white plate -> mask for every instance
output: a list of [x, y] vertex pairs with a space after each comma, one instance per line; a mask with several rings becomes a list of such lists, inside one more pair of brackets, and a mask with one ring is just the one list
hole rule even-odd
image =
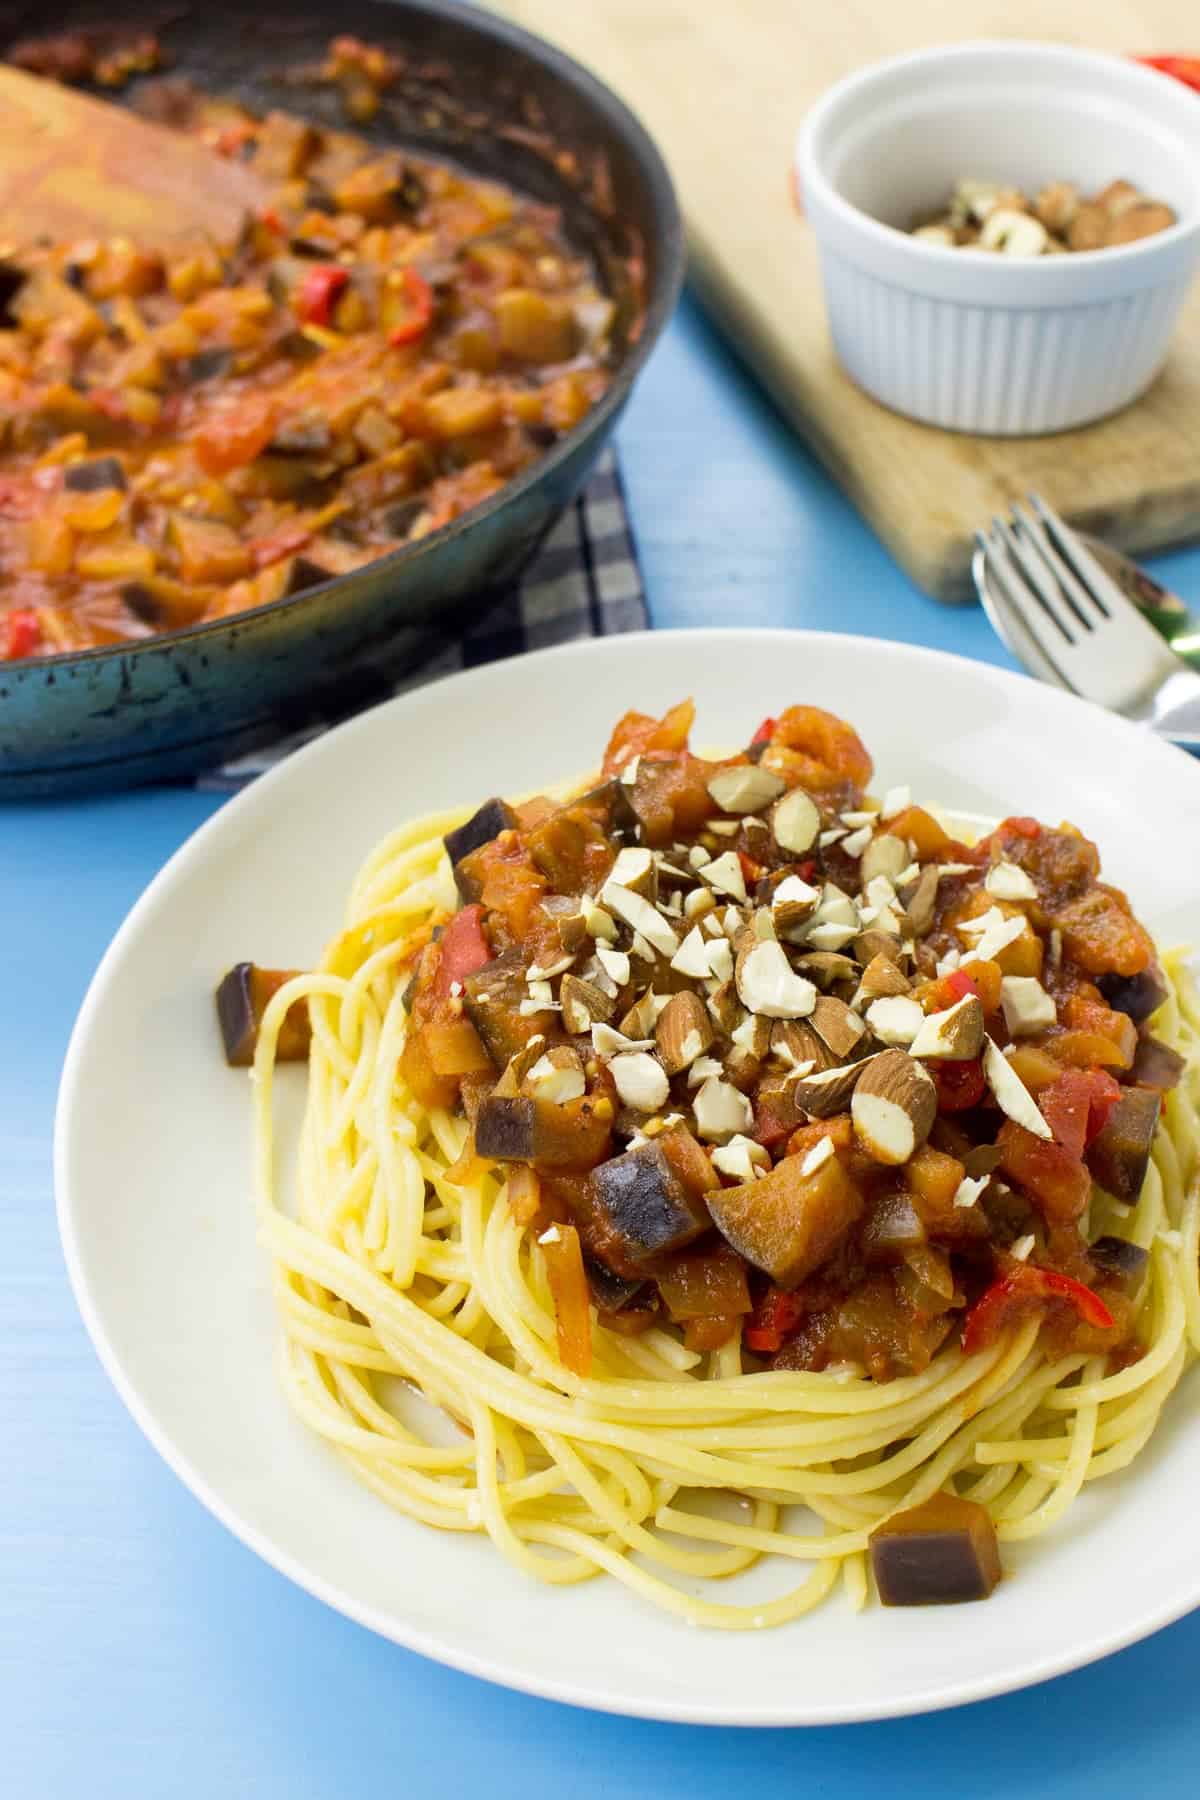
[[[1101, 842], [1107, 877], [1130, 890], [1140, 912], [1165, 941], [1200, 935], [1200, 876], [1195, 849], [1200, 773], [1182, 754], [1088, 706], [1019, 677], [920, 649], [845, 636], [741, 631], [673, 633], [600, 640], [482, 668], [384, 705], [314, 743], [230, 803], [180, 850], [133, 910], [98, 970], [72, 1038], [60, 1095], [55, 1152], [60, 1226], [77, 1299], [102, 1360], [134, 1417], [183, 1481], [243, 1541], [309, 1591], [388, 1638], [490, 1680], [579, 1704], [655, 1718], [764, 1725], [857, 1721], [962, 1703], [1051, 1676], [1134, 1641], [1200, 1603], [1195, 1497], [1200, 1490], [1200, 1387], [1186, 1380], [1151, 1446], [1128, 1476], [1090, 1486], [1061, 1529], [1008, 1556], [1012, 1576], [983, 1607], [852, 1613], [839, 1592], [809, 1619], [763, 1635], [691, 1631], [605, 1579], [562, 1591], [527, 1582], [479, 1538], [443, 1535], [394, 1514], [292, 1417], [274, 1381], [274, 1313], [252, 1219], [247, 1077], [223, 1066], [213, 1014], [213, 983], [237, 959], [304, 965], [337, 926], [351, 872], [386, 829], [421, 811], [537, 786], [595, 763], [614, 719], [628, 707], [657, 711], [690, 692], [699, 704], [698, 742], [744, 742], [761, 717], [797, 700], [819, 703], [855, 722], [876, 758], [877, 786], [906, 781], [922, 796], [968, 811], [1067, 817]], [[776, 1568], [740, 1578], [762, 1592], [789, 1579]]]

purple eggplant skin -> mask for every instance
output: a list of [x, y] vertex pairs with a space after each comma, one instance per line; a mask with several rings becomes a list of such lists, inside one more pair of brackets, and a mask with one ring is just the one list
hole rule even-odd
[[1113, 1009], [1124, 1013], [1141, 1027], [1167, 998], [1167, 986], [1156, 964], [1141, 973], [1131, 976], [1104, 974], [1097, 977], [1097, 984], [1107, 1004]]
[[1185, 1058], [1160, 1040], [1148, 1034], [1143, 1034], [1139, 1039], [1133, 1062], [1123, 1079], [1129, 1084], [1167, 1092], [1177, 1086], [1185, 1066]]
[[1136, 1203], [1148, 1168], [1153, 1140], [1161, 1108], [1161, 1094], [1149, 1087], [1129, 1087], [1124, 1089], [1104, 1125], [1085, 1153], [1086, 1164], [1094, 1179], [1115, 1199], [1126, 1204]]
[[247, 1066], [252, 1062], [258, 1026], [250, 990], [250, 979], [254, 965], [244, 961], [230, 969], [216, 989], [216, 1007], [227, 1062], [232, 1066]]
[[591, 1294], [598, 1307], [607, 1312], [614, 1313], [625, 1309], [651, 1288], [650, 1280], [640, 1280], [619, 1275], [594, 1257], [584, 1254], [584, 1264]]
[[712, 1227], [712, 1220], [701, 1200], [689, 1193], [658, 1146], [651, 1141], [599, 1165], [592, 1171], [591, 1187], [594, 1200], [629, 1258], [639, 1264], [662, 1252], [684, 1246]]
[[68, 490], [78, 492], [91, 492], [109, 489], [126, 489], [128, 484], [123, 464], [117, 456], [108, 455], [90, 458], [66, 465], [63, 476], [63, 486]]
[[532, 1098], [521, 1096], [505, 1097], [492, 1095], [485, 1099], [478, 1113], [475, 1126], [475, 1146], [478, 1156], [502, 1161], [532, 1162], [535, 1151], [536, 1129], [536, 1103]]
[[502, 1071], [512, 1057], [537, 1033], [545, 1034], [553, 1025], [557, 1015], [550, 1011], [524, 1016], [520, 1010], [521, 1003], [528, 997], [524, 959], [519, 951], [510, 948], [467, 977], [465, 982], [464, 1011], [477, 1031], [498, 1071]]
[[1002, 1576], [995, 1529], [985, 1507], [942, 1491], [915, 1507], [894, 1515], [875, 1528], [868, 1539], [872, 1568], [881, 1602], [886, 1606], [908, 1606], [970, 1602], [988, 1598]]
[[495, 839], [503, 830], [516, 828], [516, 815], [507, 802], [497, 796], [486, 801], [464, 824], [448, 833], [443, 840], [461, 896], [468, 903], [478, 899], [478, 893], [467, 894], [459, 877], [458, 866], [467, 855]]
[[1103, 1275], [1116, 1281], [1126, 1293], [1136, 1293], [1143, 1280], [1148, 1266], [1149, 1254], [1143, 1247], [1119, 1236], [1107, 1235], [1096, 1240], [1089, 1248], [1089, 1257]]

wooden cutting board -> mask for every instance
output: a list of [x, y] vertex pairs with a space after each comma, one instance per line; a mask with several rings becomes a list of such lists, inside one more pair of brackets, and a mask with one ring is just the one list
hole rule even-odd
[[693, 278], [706, 305], [888, 547], [921, 586], [942, 600], [967, 597], [972, 532], [1008, 501], [1036, 487], [1070, 519], [1134, 553], [1200, 536], [1200, 286], [1192, 293], [1164, 373], [1141, 401], [1112, 420], [1069, 433], [1020, 440], [968, 437], [914, 424], [874, 404], [844, 376], [833, 358], [826, 326], [815, 245], [789, 194], [794, 135], [807, 108], [833, 81], [865, 62], [931, 44], [975, 37], [1050, 38], [1117, 52], [1200, 52], [1200, 11], [1188, 0], [732, 0], [499, 0], [499, 9], [566, 48], [616, 88], [650, 128], [671, 166], [689, 223]]

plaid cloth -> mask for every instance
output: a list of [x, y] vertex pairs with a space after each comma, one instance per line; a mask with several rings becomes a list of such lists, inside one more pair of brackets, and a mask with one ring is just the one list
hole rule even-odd
[[[586, 487], [550, 533], [515, 588], [491, 601], [459, 636], [426, 629], [413, 633], [413, 660], [418, 662], [390, 690], [394, 695], [482, 663], [576, 639], [637, 630], [649, 624], [646, 603], [615, 452], [606, 450]], [[203, 791], [233, 793], [350, 714], [344, 711], [201, 776], [193, 785]], [[376, 693], [371, 704], [387, 696]]]

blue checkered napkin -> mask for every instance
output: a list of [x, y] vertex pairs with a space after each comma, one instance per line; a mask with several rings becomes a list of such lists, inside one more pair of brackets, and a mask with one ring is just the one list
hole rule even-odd
[[[461, 636], [424, 631], [419, 634], [422, 659], [391, 691], [398, 694], [445, 675], [497, 659], [570, 641], [645, 628], [649, 618], [616, 455], [607, 450], [587, 485], [549, 535], [517, 585], [474, 618]], [[341, 712], [199, 777], [194, 786], [203, 791], [234, 792], [348, 715]]]

